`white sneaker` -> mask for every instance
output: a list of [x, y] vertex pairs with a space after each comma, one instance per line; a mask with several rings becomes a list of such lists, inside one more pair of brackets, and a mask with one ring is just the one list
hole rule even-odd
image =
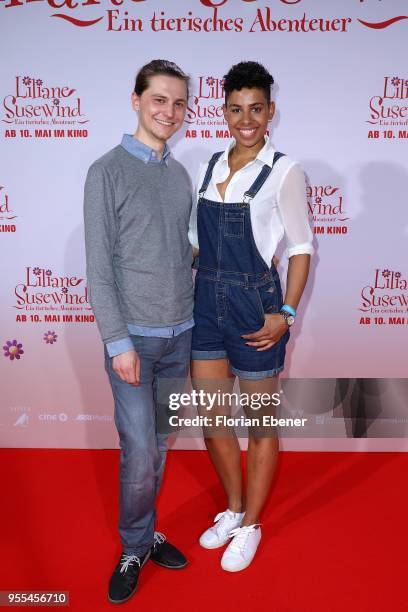
[[261, 531], [260, 527], [254, 524], [249, 526], [239, 527], [229, 533], [233, 538], [223, 554], [221, 561], [221, 567], [227, 571], [234, 572], [242, 570], [249, 566], [253, 559], [261, 538]]
[[207, 549], [212, 549], [220, 547], [227, 543], [231, 536], [230, 535], [231, 530], [239, 527], [245, 513], [235, 513], [228, 509], [227, 510], [216, 515], [214, 522], [215, 524], [204, 532], [199, 539], [199, 542], [201, 546]]

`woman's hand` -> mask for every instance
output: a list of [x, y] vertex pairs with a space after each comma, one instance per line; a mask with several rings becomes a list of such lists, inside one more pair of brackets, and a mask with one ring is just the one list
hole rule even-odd
[[247, 345], [256, 347], [257, 351], [265, 351], [271, 348], [283, 335], [289, 328], [289, 327], [282, 315], [278, 313], [265, 315], [265, 323], [263, 327], [256, 332], [250, 334], [242, 335], [243, 339], [250, 340], [246, 342]]

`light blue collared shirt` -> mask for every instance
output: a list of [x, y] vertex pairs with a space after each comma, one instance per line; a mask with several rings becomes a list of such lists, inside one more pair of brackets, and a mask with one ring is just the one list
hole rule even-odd
[[[168, 159], [171, 153], [169, 148], [166, 143], [161, 160], [158, 158], [155, 151], [129, 134], [124, 134], [120, 145], [127, 151], [145, 163], [163, 163], [168, 164]], [[164, 327], [155, 327], [141, 326], [130, 323], [126, 324], [130, 335], [136, 335], [152, 337], [169, 338], [178, 335], [194, 326], [194, 319], [191, 318], [186, 321], [174, 326]], [[105, 344], [110, 358], [130, 350], [134, 350], [134, 346], [130, 337], [111, 342]]]
[[159, 159], [155, 151], [147, 145], [143, 143], [131, 135], [129, 134], [124, 134], [120, 145], [131, 154], [145, 163], [164, 163], [168, 164], [168, 159], [171, 153], [167, 144], [165, 144], [161, 160]]

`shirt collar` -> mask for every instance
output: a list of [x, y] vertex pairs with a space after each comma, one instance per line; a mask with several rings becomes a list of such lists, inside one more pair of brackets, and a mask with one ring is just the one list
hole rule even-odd
[[[265, 143], [261, 150], [258, 153], [256, 157], [253, 161], [259, 160], [262, 164], [266, 164], [272, 167], [275, 150], [271, 143], [269, 138], [265, 133]], [[235, 139], [233, 139], [225, 150], [220, 159], [220, 162], [228, 165], [229, 152], [233, 149], [236, 143]]]
[[168, 159], [170, 155], [170, 149], [166, 143], [161, 160], [159, 160], [154, 150], [150, 147], [129, 134], [124, 134], [122, 138], [121, 145], [124, 149], [134, 156], [142, 161], [146, 164], [151, 163], [164, 163], [168, 164]]

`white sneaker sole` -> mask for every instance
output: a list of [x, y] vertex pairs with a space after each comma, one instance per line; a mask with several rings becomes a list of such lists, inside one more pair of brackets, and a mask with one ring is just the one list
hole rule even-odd
[[212, 545], [210, 545], [201, 541], [201, 539], [199, 539], [199, 543], [201, 546], [202, 547], [206, 549], [215, 549], [223, 547], [223, 546], [229, 542], [230, 538], [229, 537], [225, 539], [226, 540]]
[[253, 559], [253, 558], [249, 561], [233, 567], [225, 567], [221, 561], [221, 568], [226, 571], [231, 572], [237, 572], [241, 571], [245, 569], [252, 563]]

